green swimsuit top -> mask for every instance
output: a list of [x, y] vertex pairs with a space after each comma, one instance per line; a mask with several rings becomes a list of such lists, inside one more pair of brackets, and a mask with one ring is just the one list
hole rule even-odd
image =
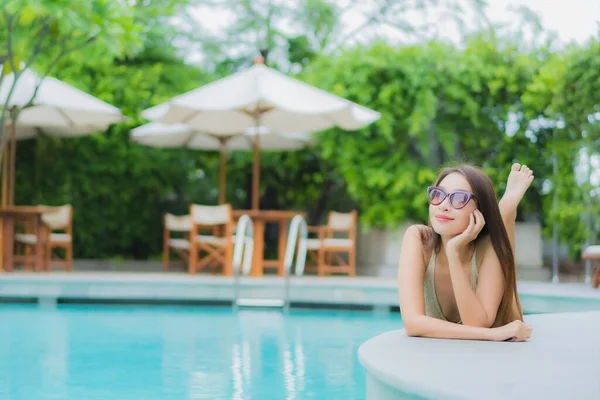
[[[435, 288], [435, 275], [436, 255], [434, 250], [430, 259], [426, 272], [424, 282], [424, 296], [425, 314], [430, 317], [447, 321], [447, 320], [443, 314], [441, 307], [438, 300]], [[476, 248], [471, 259], [471, 286], [474, 291], [476, 289], [478, 281], [478, 272], [476, 260]]]

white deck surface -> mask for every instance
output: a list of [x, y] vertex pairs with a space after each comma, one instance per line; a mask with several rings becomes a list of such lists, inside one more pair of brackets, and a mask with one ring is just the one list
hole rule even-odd
[[368, 372], [367, 400], [385, 400], [401, 397], [399, 391], [406, 392], [433, 399], [455, 399], [518, 400], [523, 399], [566, 400], [600, 399], [600, 312], [584, 313], [532, 315], [524, 319], [533, 327], [530, 341], [520, 343], [410, 338], [401, 330], [384, 333], [364, 343], [359, 350], [359, 359]]

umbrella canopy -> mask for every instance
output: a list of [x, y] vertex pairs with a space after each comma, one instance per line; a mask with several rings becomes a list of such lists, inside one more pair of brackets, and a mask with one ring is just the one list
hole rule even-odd
[[[54, 78], [46, 77], [42, 79], [30, 69], [26, 69], [20, 74], [7, 108], [21, 108], [29, 104], [32, 98], [31, 106], [24, 109], [20, 112], [16, 121], [10, 121], [11, 130], [11, 143], [5, 149], [3, 173], [3, 204], [12, 204], [14, 195], [14, 182], [16, 145], [15, 140], [31, 138], [42, 135], [68, 137], [76, 137], [92, 133], [99, 130], [105, 130], [109, 125], [126, 119], [119, 109], [74, 87]], [[0, 85], [0, 105], [5, 104], [14, 81], [14, 74], [12, 73], [4, 77]], [[10, 170], [7, 176], [6, 171]]]
[[146, 110], [142, 114], [146, 119], [170, 124], [181, 123], [215, 134], [236, 134], [256, 125], [262, 125], [278, 133], [319, 131], [336, 126], [346, 130], [356, 130], [379, 119], [379, 113], [285, 75], [260, 63], [248, 69], [237, 73], [176, 97], [167, 102]]
[[248, 129], [244, 134], [226, 136], [212, 135], [196, 131], [185, 124], [166, 124], [153, 122], [131, 129], [131, 140], [140, 144], [153, 147], [174, 148], [186, 148], [198, 150], [220, 151], [219, 203], [225, 203], [226, 171], [226, 150], [254, 150], [254, 139], [257, 133], [260, 137], [260, 151], [289, 151], [302, 149], [315, 144], [316, 140], [309, 134], [303, 133], [274, 134], [264, 127]]
[[[198, 150], [207, 150], [212, 151], [224, 149], [231, 150], [252, 150], [254, 145], [254, 139], [257, 129], [248, 129], [244, 134], [240, 134], [227, 136], [213, 135], [197, 131], [184, 124], [176, 124], [172, 125], [152, 122], [131, 130], [131, 139], [136, 142], [148, 146], [170, 148], [188, 148]], [[302, 149], [316, 143], [316, 141], [310, 134], [300, 133], [274, 134], [269, 132], [264, 126], [257, 131], [260, 138], [260, 151], [282, 151]]]
[[[104, 130], [111, 124], [123, 121], [125, 118], [119, 109], [76, 88], [52, 77], [47, 77], [42, 80], [33, 70], [28, 69], [23, 71], [19, 77], [8, 107], [24, 107], [34, 95], [37, 87], [39, 86], [31, 107], [23, 110], [18, 117], [17, 126], [18, 139], [33, 137], [42, 134], [68, 137], [85, 135], [96, 130]], [[10, 74], [3, 79], [0, 85], [0, 104], [5, 104], [6, 100], [14, 79], [14, 74]]]
[[[319, 89], [267, 67], [259, 58], [253, 67], [173, 98], [167, 102], [145, 110], [142, 114], [146, 119], [167, 124], [183, 123], [192, 128], [215, 135], [227, 136], [244, 132], [249, 128], [262, 126], [278, 134], [298, 132], [314, 132], [334, 127], [339, 127], [346, 130], [355, 130], [370, 124], [380, 118], [380, 114], [367, 108]], [[254, 155], [252, 209], [258, 209], [258, 192], [260, 169], [259, 152], [261, 135], [255, 135], [254, 140]]]

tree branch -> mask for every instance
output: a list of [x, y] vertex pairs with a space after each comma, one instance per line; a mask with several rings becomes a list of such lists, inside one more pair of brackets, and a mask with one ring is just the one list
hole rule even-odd
[[1, 108], [3, 109], [0, 109], [0, 171], [2, 171], [2, 161], [4, 153], [3, 149], [4, 149], [5, 140], [4, 135], [4, 129], [6, 118], [6, 113], [7, 115], [5, 108]]
[[[5, 140], [4, 135], [4, 124], [9, 111], [9, 106], [12, 96], [17, 85], [21, 74], [17, 71], [17, 67], [15, 61], [15, 55], [13, 51], [13, 42], [12, 38], [14, 31], [13, 20], [15, 15], [11, 15], [4, 11], [3, 13], [6, 20], [7, 30], [7, 53], [5, 57], [9, 62], [12, 70], [13, 78], [12, 84], [5, 101], [2, 107], [0, 119], [0, 152], [4, 145]], [[16, 109], [10, 116], [13, 123], [15, 123], [19, 113]], [[4, 67], [0, 76], [0, 85], [7, 73]], [[2, 155], [0, 154], [0, 160], [2, 159]]]
[[13, 27], [13, 17], [15, 17], [11, 15], [6, 11], [2, 11], [6, 19], [7, 33], [7, 56], [12, 70], [15, 75], [16, 79], [16, 67], [14, 58], [12, 38], [14, 32]]
[[[9, 15], [6, 11], [2, 11], [6, 19], [7, 31], [7, 57], [11, 67], [13, 76], [13, 80], [5, 101], [0, 112], [0, 165], [2, 160], [4, 145], [6, 141], [4, 133], [4, 127], [9, 110], [9, 105], [18, 82], [20, 74], [17, 71], [14, 56], [12, 38], [14, 32], [13, 27], [13, 16]], [[3, 68], [1, 83], [4, 78], [6, 70]]]
[[369, 16], [363, 23], [358, 26], [349, 33], [345, 35], [342, 39], [338, 40], [336, 44], [329, 50], [328, 49], [328, 53], [332, 53], [341, 47], [350, 39], [364, 29], [369, 27], [375, 22], [377, 22], [377, 17], [374, 15]]
[[[6, 74], [6, 69], [4, 68], [3, 67], [0, 73], [0, 88], [2, 85], [3, 79], [5, 78]], [[0, 66], [2, 66], [6, 60], [0, 59]]]
[[[72, 52], [80, 49], [91, 43], [96, 39], [97, 35], [93, 35], [81, 43], [68, 49], [65, 47], [63, 47], [59, 54], [53, 61], [42, 76], [41, 76], [32, 96], [29, 100], [21, 109], [25, 109], [33, 106], [33, 102], [34, 102], [42, 82], [49, 75], [59, 62], [64, 57]], [[63, 44], [67, 41], [65, 40]]]
[[355, 7], [357, 2], [355, 0], [351, 0], [346, 4], [342, 6], [337, 10], [337, 14], [340, 18], [348, 11], [354, 7]]
[[40, 31], [37, 36], [37, 40], [32, 51], [32, 53], [25, 65], [25, 69], [29, 67], [37, 57], [42, 51], [42, 43], [45, 36], [49, 28], [49, 19], [45, 18], [42, 23], [42, 27]]

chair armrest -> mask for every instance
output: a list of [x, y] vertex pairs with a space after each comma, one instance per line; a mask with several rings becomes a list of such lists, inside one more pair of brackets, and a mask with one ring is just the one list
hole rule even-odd
[[317, 233], [319, 238], [319, 239], [323, 240], [327, 236], [332, 236], [333, 231], [332, 231], [330, 227], [326, 225], [319, 225], [317, 226], [308, 226], [307, 231], [308, 229], [308, 233]]

